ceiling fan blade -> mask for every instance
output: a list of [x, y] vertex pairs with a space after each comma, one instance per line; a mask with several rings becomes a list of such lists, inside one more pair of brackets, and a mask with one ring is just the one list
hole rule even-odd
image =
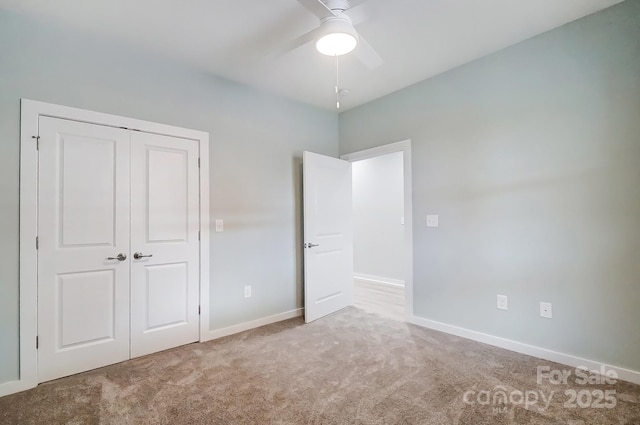
[[320, 28], [319, 27], [291, 41], [280, 46], [275, 50], [269, 54], [270, 58], [274, 59], [300, 47], [308, 43], [312, 42], [319, 37]]
[[335, 13], [330, 9], [320, 0], [297, 0], [301, 4], [320, 19], [332, 16], [335, 16]]
[[358, 37], [359, 40], [356, 48], [353, 52], [354, 56], [358, 59], [369, 69], [373, 69], [377, 68], [383, 64], [383, 60], [379, 55], [359, 32]]
[[353, 25], [359, 25], [359, 24], [369, 20], [372, 18], [372, 11], [370, 6], [366, 3], [361, 3], [357, 5], [352, 7], [345, 11], [345, 12], [350, 19]]

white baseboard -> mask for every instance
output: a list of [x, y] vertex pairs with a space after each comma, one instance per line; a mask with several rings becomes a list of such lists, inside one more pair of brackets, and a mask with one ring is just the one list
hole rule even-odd
[[33, 384], [24, 379], [19, 380], [11, 381], [8, 382], [0, 383], [0, 397], [16, 393], [30, 389], [35, 387], [36, 385]]
[[302, 316], [305, 308], [299, 308], [294, 310], [293, 310], [254, 320], [219, 329], [211, 330], [201, 338], [201, 342], [207, 341], [238, 333], [270, 324], [289, 319]]
[[605, 370], [615, 370], [619, 379], [636, 384], [640, 384], [640, 371], [637, 371], [615, 366], [600, 362], [558, 352], [487, 334], [415, 316], [406, 318], [408, 322], [416, 325], [450, 334], [524, 354], [573, 367], [585, 367], [592, 371]]
[[390, 285], [393, 286], [400, 286], [404, 288], [405, 284], [404, 280], [395, 279], [384, 277], [370, 275], [357, 273], [354, 273], [353, 278], [357, 279], [377, 283]]

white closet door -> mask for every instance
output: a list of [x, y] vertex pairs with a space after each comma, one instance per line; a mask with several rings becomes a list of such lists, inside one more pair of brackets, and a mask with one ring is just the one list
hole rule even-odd
[[41, 117], [39, 123], [39, 207], [38, 226], [39, 240], [38, 263], [38, 380], [42, 382], [129, 359], [129, 197], [129, 132], [125, 130], [53, 118]]
[[199, 192], [198, 145], [196, 141], [132, 131], [131, 137], [131, 358], [197, 341], [199, 337], [199, 243], [198, 239], [199, 221]]

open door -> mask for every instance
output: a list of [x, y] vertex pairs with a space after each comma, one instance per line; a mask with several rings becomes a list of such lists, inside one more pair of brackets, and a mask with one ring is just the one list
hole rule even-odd
[[352, 223], [352, 184], [351, 163], [346, 161], [309, 152], [303, 152], [304, 217], [305, 307], [305, 322], [310, 322], [353, 304], [353, 246]]

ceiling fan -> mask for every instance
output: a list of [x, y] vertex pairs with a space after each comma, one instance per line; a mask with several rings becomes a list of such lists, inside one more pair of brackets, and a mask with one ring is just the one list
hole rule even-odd
[[320, 53], [331, 56], [339, 56], [354, 51], [354, 55], [369, 69], [374, 69], [382, 65], [383, 61], [378, 54], [362, 35], [357, 32], [354, 26], [366, 18], [366, 14], [363, 10], [363, 3], [353, 8], [347, 0], [296, 0], [320, 19], [319, 27], [299, 37], [287, 45], [287, 50], [292, 50], [311, 42], [315, 42], [316, 48]]

